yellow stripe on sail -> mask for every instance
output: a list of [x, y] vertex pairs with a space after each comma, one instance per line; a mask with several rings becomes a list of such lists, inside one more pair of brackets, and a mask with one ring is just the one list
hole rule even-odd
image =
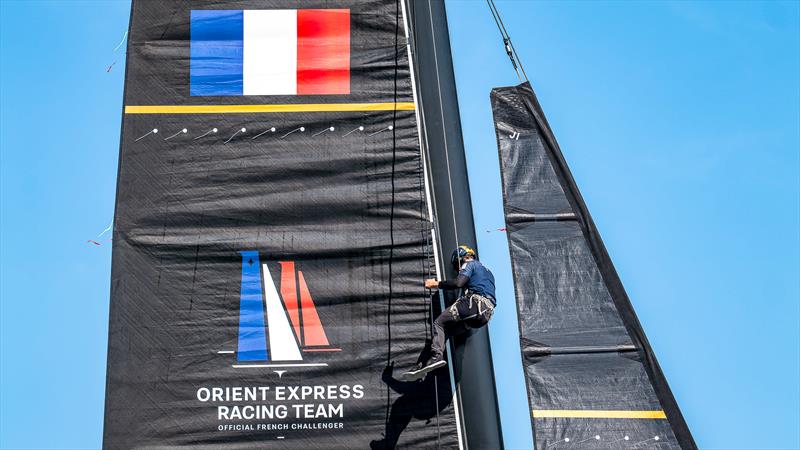
[[390, 102], [386, 103], [338, 103], [316, 104], [270, 104], [248, 105], [125, 105], [125, 114], [211, 114], [234, 113], [286, 113], [309, 112], [359, 112], [405, 110], [414, 110], [416, 105], [412, 102]]
[[606, 419], [667, 419], [663, 410], [568, 410], [532, 410], [533, 417], [538, 418], [583, 418]]

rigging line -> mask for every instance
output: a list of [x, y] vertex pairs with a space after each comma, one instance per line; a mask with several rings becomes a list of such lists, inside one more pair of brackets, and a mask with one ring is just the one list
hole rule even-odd
[[[421, 234], [424, 242], [423, 247], [423, 259], [421, 263], [422, 272], [425, 279], [430, 278], [432, 273], [430, 261], [431, 261], [431, 252], [432, 247], [430, 226], [432, 218], [428, 211], [429, 206], [426, 198], [427, 190], [427, 173], [425, 167], [425, 158], [422, 137], [421, 123], [417, 129], [419, 136], [420, 154], [418, 168], [418, 176], [420, 205], [419, 212], [423, 220], [421, 228]], [[422, 290], [423, 296], [426, 300], [426, 306], [423, 312], [424, 316], [426, 343], [433, 338], [433, 300], [428, 287], [422, 286]], [[408, 25], [404, 16], [404, 24], [406, 39], [406, 46], [410, 72], [415, 71], [411, 59], [411, 43], [416, 43], [416, 36], [412, 42], [409, 38]], [[415, 108], [418, 115], [421, 114], [421, 108]], [[412, 91], [415, 89], [412, 74]], [[439, 427], [438, 420], [438, 411], [437, 414], [437, 432]], [[416, 35], [416, 28], [411, 31]], [[438, 410], [438, 396], [437, 398], [437, 412]]]
[[496, 13], [495, 8], [493, 4], [490, 0], [486, 0], [493, 18], [503, 41], [504, 47], [505, 50], [520, 81], [522, 81], [522, 77], [519, 71], [510, 46], [510, 40], [504, 32], [504, 29], [501, 25], [498, 19], [498, 13]]
[[515, 49], [513, 42], [509, 36], [509, 43], [512, 51], [522, 72], [525, 79], [525, 81], [529, 81], [528, 77], [525, 71], [524, 66], [521, 61], [519, 57], [519, 55]]
[[[430, 263], [431, 257], [430, 252], [431, 238], [429, 224], [429, 220], [426, 216], [426, 212], [427, 205], [425, 193], [426, 188], [425, 183], [424, 157], [422, 153], [422, 142], [420, 138], [420, 154], [418, 168], [419, 197], [420, 203], [419, 213], [422, 218], [421, 228], [421, 234], [423, 241], [423, 259], [421, 262], [421, 271], [426, 279], [430, 278], [431, 274], [431, 267]], [[424, 311], [425, 335], [427, 340], [432, 338], [432, 299], [429, 295], [429, 289], [423, 285], [422, 290], [423, 296], [426, 300], [426, 307]]]
[[[391, 321], [393, 290], [393, 262], [395, 241], [394, 240], [394, 224], [396, 187], [395, 183], [396, 169], [396, 156], [397, 142], [396, 129], [397, 109], [392, 110], [392, 126], [388, 127], [392, 133], [392, 153], [391, 176], [391, 198], [389, 224], [390, 243], [388, 265], [388, 292], [386, 321], [387, 325], [387, 366], [390, 364], [392, 355], [392, 338]], [[400, 6], [399, 2], [404, 0], [396, 0], [395, 25], [395, 33], [394, 40], [395, 52], [393, 100], [396, 104], [397, 99], [398, 81], [398, 67], [399, 55], [398, 44], [399, 26]], [[391, 401], [391, 390], [387, 383], [386, 396], [387, 402], [385, 420], [388, 429], [390, 418], [389, 412]]]
[[[434, 391], [435, 405], [436, 417], [437, 439], [437, 449], [441, 449], [441, 440], [440, 417], [439, 392], [438, 389], [438, 375], [434, 375]], [[433, 304], [433, 300], [431, 297], [428, 303], [428, 307], [430, 322], [430, 333], [431, 345], [432, 345], [434, 329]], [[428, 328], [427, 322], [425, 327]]]
[[431, 2], [427, 2], [428, 4], [430, 24], [431, 25], [434, 63], [437, 85], [437, 91], [440, 109], [441, 125], [442, 129], [448, 179], [448, 187], [451, 204], [451, 210], [453, 221], [456, 246], [459, 246], [459, 236], [455, 210], [455, 205], [452, 184], [452, 180], [448, 147], [447, 142], [447, 134], [444, 115], [442, 93], [439, 69], [438, 56], [436, 42], [436, 36], [433, 32], [435, 28], [433, 22], [433, 16]]
[[[419, 134], [420, 156], [420, 193], [424, 193], [424, 202], [420, 208], [423, 218], [426, 207], [428, 212], [427, 221], [431, 226], [430, 230], [423, 227], [422, 231], [425, 238], [424, 262], [430, 261], [429, 249], [433, 250], [434, 256], [434, 269], [438, 275], [438, 270], [434, 235], [436, 224], [433, 215], [432, 196], [430, 196], [426, 166], [427, 156], [427, 133], [423, 132], [424, 124], [424, 112], [422, 107], [415, 108], [417, 116], [417, 130]], [[416, 28], [412, 29], [414, 36], [412, 41], [409, 35], [410, 22], [406, 16], [406, 5], [405, 0], [399, 0], [402, 1], [405, 36], [406, 40], [405, 44], [412, 84], [412, 94], [416, 105], [417, 101], [421, 102], [417, 95], [414, 76], [416, 68], [414, 67], [411, 49], [412, 45], [416, 48]], [[427, 305], [426, 311], [428, 316], [425, 321], [426, 339], [430, 339], [432, 345], [434, 320], [433, 313], [433, 298], [428, 296], [429, 290], [423, 287], [424, 295]], [[433, 375], [436, 418], [437, 440], [437, 449], [441, 449], [441, 437], [439, 396], [438, 391], [438, 375]], [[423, 267], [423, 271], [430, 277], [431, 267], [428, 263], [427, 268]], [[454, 378], [452, 374], [452, 364], [450, 364], [449, 374], [451, 383]], [[461, 449], [461, 438], [459, 429], [459, 447]], [[457, 421], [458, 419], [458, 408], [455, 408]]]
[[[415, 108], [419, 138], [420, 150], [423, 172], [424, 187], [426, 198], [426, 204], [428, 212], [428, 220], [431, 225], [428, 236], [430, 240], [430, 247], [433, 251], [433, 265], [429, 267], [438, 279], [441, 272], [439, 252], [436, 236], [438, 228], [438, 221], [435, 217], [436, 196], [432, 194], [434, 188], [428, 174], [428, 167], [431, 162], [428, 146], [425, 116], [423, 108], [417, 107]], [[414, 63], [414, 52], [416, 52], [417, 28], [412, 26], [407, 14], [406, 1], [401, 3], [404, 20], [407, 54], [412, 84], [411, 85], [414, 104], [422, 105], [421, 94], [417, 91], [416, 78], [417, 70]], [[448, 367], [450, 388], [452, 393], [459, 450], [465, 448], [462, 432], [463, 426], [460, 412], [461, 406], [459, 393], [461, 388], [456, 385], [451, 355], [452, 351], [452, 343], [448, 343]], [[432, 320], [433, 305], [431, 300], [429, 308]], [[408, 8], [413, 10], [413, 6], [409, 1]], [[440, 294], [440, 305], [444, 306], [443, 301]], [[409, 32], [413, 33], [413, 40], [410, 36]]]
[[[424, 312], [425, 316], [425, 330], [426, 340], [430, 339], [432, 343], [433, 325], [433, 313], [432, 308], [433, 300], [429, 289], [423, 286], [423, 296], [426, 300], [426, 307]], [[431, 244], [430, 235], [423, 226], [424, 252], [424, 258], [422, 264], [422, 269], [426, 279], [431, 277], [430, 253], [429, 252]], [[420, 209], [424, 210], [425, 207], [423, 202]], [[420, 200], [424, 202], [424, 198]]]
[[115, 47], [113, 51], [115, 52], [122, 46], [126, 39], [128, 34], [128, 30], [126, 30], [121, 40], [117, 46]]
[[438, 375], [434, 375], [434, 390], [435, 402], [436, 416], [437, 438], [437, 449], [441, 449], [441, 445], [440, 441], [441, 437], [440, 422], [439, 406], [438, 383]]
[[516, 74], [521, 82], [523, 79], [518, 69], [518, 60], [513, 49], [513, 44], [502, 21], [499, 11], [493, 1], [494, 0], [487, 0], [490, 10], [503, 40], [504, 49], [511, 62]]
[[493, 3], [489, 0], [486, 0], [490, 10], [499, 32], [500, 32], [502, 38], [505, 39], [506, 37], [503, 32], [499, 22], [497, 16], [493, 7]]
[[[422, 103], [421, 97], [417, 90], [415, 76], [418, 80], [417, 69], [414, 64], [414, 59], [412, 55], [412, 46], [415, 53], [417, 50], [417, 29], [410, 24], [406, 19], [405, 2], [402, 4], [404, 8], [404, 23], [406, 27], [406, 39], [407, 55], [409, 62], [410, 72], [412, 80], [412, 93], [414, 100], [419, 138], [422, 167], [427, 210], [428, 214], [428, 220], [432, 226], [430, 233], [431, 239], [436, 230], [437, 223], [435, 218], [436, 202], [435, 195], [432, 195], [433, 187], [428, 175], [428, 167], [431, 165], [430, 156], [427, 150], [429, 148], [428, 143], [424, 109], [421, 107]], [[435, 247], [433, 253], [436, 275], [438, 278], [438, 254]], [[414, 38], [409, 36], [409, 28]], [[408, 8], [413, 8], [410, 2]]]
[[[427, 278], [432, 275], [438, 279], [438, 272], [435, 244], [432, 239], [435, 228], [433, 213], [433, 197], [429, 195], [427, 168], [426, 135], [424, 131], [424, 110], [419, 106], [415, 110], [417, 117], [417, 127], [420, 150], [419, 170], [420, 180], [420, 190], [422, 203], [419, 211], [431, 228], [423, 228], [422, 233], [425, 240], [423, 270]], [[406, 21], [404, 15], [404, 25], [406, 29], [406, 47], [412, 81], [412, 90], [415, 102], [420, 101], [416, 94], [416, 87], [414, 77], [416, 70], [413, 63], [411, 47], [416, 51], [417, 31], [415, 27], [410, 30], [413, 34], [413, 39], [409, 35], [410, 24]], [[433, 333], [433, 299], [429, 289], [423, 286], [423, 296], [426, 300], [425, 317], [426, 338], [432, 341]], [[431, 252], [433, 249], [433, 265], [430, 264]], [[407, 5], [403, 2], [402, 6]]]
[[[427, 307], [425, 311], [427, 316], [425, 321], [426, 337], [426, 345], [428, 340], [432, 346], [434, 328], [434, 322], [433, 299], [429, 289], [423, 286], [424, 293], [424, 297], [427, 301]], [[427, 227], [422, 227], [422, 231], [425, 241], [423, 269], [426, 275], [426, 279], [431, 276], [430, 256], [429, 251], [432, 247], [432, 236]], [[438, 375], [434, 375], [434, 393], [436, 417], [437, 441], [437, 450], [441, 448], [440, 410], [438, 384]], [[420, 191], [424, 190], [425, 186], [424, 184], [425, 180], [421, 178]], [[420, 212], [424, 214], [425, 207], [423, 198], [423, 203]], [[420, 154], [420, 166], [425, 164]], [[424, 177], [424, 172], [420, 169], [420, 176]]]
[[112, 221], [101, 233], [97, 235], [97, 238], [99, 238], [107, 232], [110, 231], [112, 231], [113, 225], [113, 218]]
[[[493, 0], [487, 0], [487, 3], [489, 6], [496, 24], [499, 30], [504, 41], [511, 41], [510, 36], [506, 29], [498, 8], [497, 9], [496, 5]], [[510, 53], [509, 57], [513, 57]]]
[[505, 26], [499, 11], [494, 3], [494, 0], [486, 0], [489, 7], [502, 38], [503, 38], [504, 44], [506, 51], [519, 78], [522, 79], [517, 70], [517, 64], [522, 71], [525, 81], [529, 81], [528, 77], [518, 53], [514, 47], [513, 42]]

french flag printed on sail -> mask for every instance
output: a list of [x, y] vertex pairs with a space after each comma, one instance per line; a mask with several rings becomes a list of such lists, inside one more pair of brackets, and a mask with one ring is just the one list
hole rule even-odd
[[350, 94], [350, 9], [304, 9], [300, 10], [191, 10], [190, 74], [190, 95], [195, 96], [286, 95]]

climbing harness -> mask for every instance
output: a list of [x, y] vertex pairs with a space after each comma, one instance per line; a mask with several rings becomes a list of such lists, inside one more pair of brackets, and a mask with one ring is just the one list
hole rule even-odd
[[487, 322], [493, 313], [495, 306], [489, 298], [475, 293], [468, 293], [469, 305], [469, 309], [471, 310], [473, 306], [473, 302], [477, 305], [478, 311], [478, 316], [484, 316], [484, 309], [489, 313], [487, 318]]

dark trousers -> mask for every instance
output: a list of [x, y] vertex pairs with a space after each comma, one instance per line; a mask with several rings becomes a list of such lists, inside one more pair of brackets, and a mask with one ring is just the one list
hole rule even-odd
[[482, 327], [488, 323], [492, 316], [494, 307], [490, 299], [474, 294], [469, 294], [461, 297], [441, 313], [434, 322], [433, 331], [433, 338], [431, 348], [432, 357], [437, 358], [441, 357], [443, 353], [446, 339], [452, 336], [459, 334], [468, 330]]

